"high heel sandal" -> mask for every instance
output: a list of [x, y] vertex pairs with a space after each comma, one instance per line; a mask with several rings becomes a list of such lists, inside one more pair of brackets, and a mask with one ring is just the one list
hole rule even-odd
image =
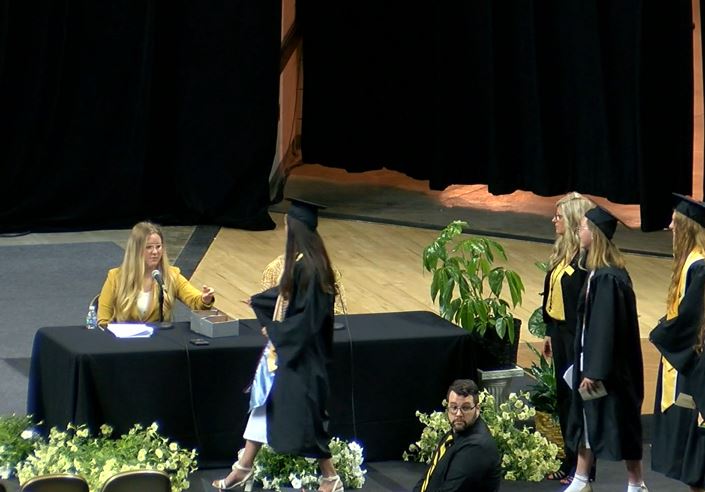
[[231, 490], [239, 487], [243, 487], [245, 492], [251, 492], [254, 480], [253, 472], [252, 468], [240, 466], [239, 461], [233, 464], [231, 468], [234, 471], [241, 471], [246, 472], [245, 476], [240, 480], [229, 485], [226, 484], [226, 478], [213, 481], [212, 486], [217, 489], [222, 490]]
[[330, 492], [344, 492], [344, 487], [340, 476], [336, 474], [332, 476], [327, 477], [321, 476], [319, 482], [321, 485], [325, 482], [333, 482], [333, 487]]

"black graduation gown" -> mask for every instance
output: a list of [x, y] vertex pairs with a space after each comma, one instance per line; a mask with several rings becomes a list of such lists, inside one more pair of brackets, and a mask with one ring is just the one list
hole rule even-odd
[[258, 319], [267, 329], [268, 335], [277, 352], [277, 368], [272, 388], [267, 401], [267, 442], [276, 452], [316, 458], [327, 458], [331, 456], [329, 448], [328, 419], [326, 408], [329, 392], [328, 367], [332, 357], [334, 295], [322, 291], [317, 277], [313, 277], [303, 286], [303, 264], [299, 262], [294, 267], [294, 283], [284, 322], [272, 321], [278, 288], [274, 288], [252, 297], [251, 302]]
[[[570, 407], [570, 398], [571, 390], [562, 377], [569, 366], [573, 363], [574, 357], [575, 334], [577, 322], [577, 306], [581, 291], [587, 277], [587, 272], [578, 266], [578, 255], [569, 263], [573, 270], [572, 274], [565, 274], [561, 276], [560, 283], [565, 316], [565, 320], [555, 320], [546, 311], [552, 270], [545, 275], [542, 307], [543, 319], [547, 326], [546, 335], [551, 336], [552, 356], [556, 375], [557, 397], [557, 410], [562, 434], [565, 435]], [[565, 445], [566, 463], [571, 466], [575, 464], [576, 459], [568, 446]]]
[[[436, 466], [431, 476], [426, 492], [495, 492], [499, 490], [501, 479], [501, 470], [499, 453], [495, 442], [486, 424], [482, 419], [478, 418], [474, 424], [463, 432], [456, 434], [453, 445], [449, 447]], [[426, 470], [412, 491], [419, 492], [423, 484]], [[445, 441], [446, 433], [440, 442]]]
[[[641, 408], [643, 398], [643, 366], [635, 296], [627, 270], [608, 267], [596, 270], [586, 283], [579, 300], [578, 309], [579, 324], [576, 332], [573, 387], [566, 440], [571, 448], [576, 451], [585, 442], [583, 412], [587, 421], [589, 445], [596, 457], [615, 461], [642, 459], [642, 445]], [[608, 393], [605, 397], [583, 402], [577, 388], [584, 377], [603, 382]], [[584, 318], [584, 342], [581, 348], [581, 333]], [[581, 350], [584, 356], [582, 373], [580, 369]]]
[[[679, 304], [677, 316], [669, 320], [663, 318], [650, 334], [650, 339], [664, 356], [679, 372], [676, 388], [676, 395], [682, 392], [698, 398], [701, 402], [698, 406], [700, 412], [705, 413], [705, 380], [698, 372], [698, 366], [703, 364], [693, 348], [697, 340], [701, 317], [705, 311], [705, 260], [698, 260], [691, 264], [687, 272], [685, 293]], [[699, 429], [697, 422], [697, 411], [672, 405], [662, 413], [661, 407], [663, 363], [660, 363], [656, 385], [656, 398], [654, 412], [654, 430], [652, 442], [652, 469], [669, 477], [701, 489], [705, 484], [705, 429]]]

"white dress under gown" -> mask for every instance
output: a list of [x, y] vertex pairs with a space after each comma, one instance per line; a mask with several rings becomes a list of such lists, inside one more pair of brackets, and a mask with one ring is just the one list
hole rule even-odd
[[266, 444], [267, 442], [267, 435], [266, 402], [274, 380], [275, 372], [269, 370], [267, 361], [271, 350], [271, 344], [267, 344], [263, 352], [255, 372], [250, 392], [249, 417], [243, 436], [246, 440]]

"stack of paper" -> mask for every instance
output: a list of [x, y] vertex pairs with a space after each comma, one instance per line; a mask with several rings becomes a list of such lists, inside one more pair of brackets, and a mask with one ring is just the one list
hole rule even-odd
[[107, 329], [117, 337], [120, 338], [141, 338], [150, 337], [153, 333], [153, 328], [144, 324], [132, 323], [108, 323]]

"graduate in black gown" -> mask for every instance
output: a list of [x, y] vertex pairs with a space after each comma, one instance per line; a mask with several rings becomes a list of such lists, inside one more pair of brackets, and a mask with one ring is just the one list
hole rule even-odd
[[[579, 234], [584, 257], [580, 262], [589, 272], [578, 306], [578, 324], [575, 343], [575, 355], [572, 371], [571, 405], [566, 438], [568, 443], [578, 454], [576, 474], [566, 492], [591, 492], [592, 488], [587, 479], [594, 457], [614, 461], [625, 461], [628, 477], [627, 492], [643, 492], [647, 490], [643, 482], [641, 458], [642, 454], [641, 406], [643, 399], [643, 367], [635, 296], [622, 254], [611, 240], [616, 229], [617, 219], [599, 206], [587, 211], [581, 222]], [[594, 398], [602, 393], [601, 388], [606, 389], [606, 395]]]
[[[650, 339], [662, 354], [658, 372], [654, 413], [654, 433], [652, 441], [652, 469], [665, 475], [689, 485], [692, 492], [703, 492], [705, 485], [705, 425], [703, 425], [705, 381], [697, 366], [702, 366], [702, 342], [703, 316], [705, 312], [705, 205], [682, 195], [674, 194], [676, 202], [670, 227], [673, 234], [673, 270], [667, 298], [667, 313], [650, 334]], [[694, 397], [701, 401], [695, 404]]]
[[344, 488], [332, 462], [329, 448], [328, 419], [326, 408], [329, 392], [328, 367], [332, 357], [335, 288], [335, 278], [326, 249], [317, 231], [317, 211], [322, 206], [300, 200], [291, 199], [292, 203], [285, 218], [287, 241], [282, 276], [278, 286], [250, 298], [250, 304], [263, 327], [262, 332], [269, 340], [254, 377], [250, 400], [250, 416], [245, 433], [245, 447], [229, 476], [213, 483], [213, 487], [224, 490], [250, 485], [253, 462], [262, 444], [267, 443], [275, 452], [317, 458], [322, 473], [319, 492], [343, 492]]
[[[562, 434], [565, 435], [570, 405], [570, 388], [562, 377], [567, 368], [573, 363], [575, 335], [577, 323], [577, 305], [579, 296], [588, 273], [578, 266], [580, 247], [578, 228], [584, 213], [595, 205], [590, 200], [573, 191], [561, 198], [556, 205], [556, 213], [552, 220], [555, 228], [556, 238], [548, 264], [549, 268], [545, 277], [544, 284], [542, 309], [543, 319], [547, 326], [543, 352], [546, 357], [552, 358], [556, 375], [557, 397], [557, 410]], [[561, 483], [569, 484], [575, 471], [577, 457], [570, 447], [565, 444], [564, 449], [565, 456], [559, 469], [546, 477], [550, 480], [561, 480]]]

